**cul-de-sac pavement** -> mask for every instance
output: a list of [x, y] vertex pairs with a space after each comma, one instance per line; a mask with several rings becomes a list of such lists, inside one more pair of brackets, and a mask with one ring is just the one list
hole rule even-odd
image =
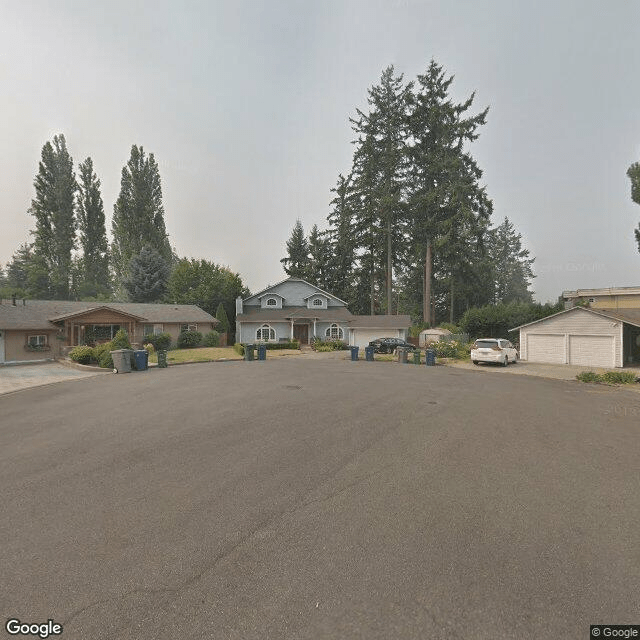
[[0, 396], [1, 594], [3, 619], [61, 623], [63, 640], [186, 639], [467, 639], [588, 638], [590, 623], [637, 624], [640, 608], [640, 499], [640, 394], [628, 390], [495, 372], [330, 359], [281, 358], [259, 362], [208, 363], [121, 375], [100, 375]]

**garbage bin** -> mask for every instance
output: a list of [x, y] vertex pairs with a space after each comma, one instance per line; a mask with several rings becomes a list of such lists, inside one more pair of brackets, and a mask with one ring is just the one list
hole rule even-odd
[[148, 368], [148, 352], [144, 349], [140, 349], [133, 352], [136, 370], [141, 371], [146, 371]]
[[133, 352], [131, 349], [118, 349], [110, 352], [113, 361], [114, 367], [114, 371], [117, 373], [126, 373], [131, 372], [131, 356]]
[[413, 363], [417, 365], [419, 365], [421, 360], [421, 352], [418, 348], [413, 351]]
[[365, 355], [366, 361], [374, 361], [374, 347], [372, 346], [368, 346], [366, 347], [365, 348]]
[[406, 348], [402, 347], [398, 347], [396, 350], [397, 358], [397, 362], [405, 364], [407, 363], [407, 352]]
[[435, 364], [435, 350], [431, 349], [427, 349], [426, 352], [426, 360], [425, 364], [428, 366], [434, 366]]
[[257, 352], [258, 360], [266, 360], [266, 345], [264, 344], [259, 344], [257, 348]]
[[167, 360], [167, 351], [165, 350], [160, 350], [158, 351], [157, 352], [157, 360], [158, 368], [167, 368], [168, 365]]
[[246, 344], [244, 348], [245, 349], [244, 353], [244, 357], [245, 361], [253, 361], [254, 359], [254, 353], [255, 345], [253, 344]]
[[357, 361], [359, 357], [359, 347], [357, 346], [352, 346], [350, 347], [351, 353], [351, 360], [353, 361]]

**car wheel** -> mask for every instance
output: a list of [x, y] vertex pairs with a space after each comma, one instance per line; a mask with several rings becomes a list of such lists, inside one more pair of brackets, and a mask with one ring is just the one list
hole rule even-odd
[[479, 362], [475, 360], [473, 361], [472, 361], [474, 365], [478, 365], [479, 363]]

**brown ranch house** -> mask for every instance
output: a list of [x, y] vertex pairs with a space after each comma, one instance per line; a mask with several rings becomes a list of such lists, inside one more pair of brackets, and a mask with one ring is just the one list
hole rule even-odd
[[95, 302], [39, 300], [13, 300], [0, 300], [0, 364], [51, 360], [65, 355], [74, 346], [88, 342], [100, 343], [110, 341], [117, 331], [122, 328], [128, 333], [131, 343], [141, 345], [144, 334], [169, 332], [174, 342], [182, 330], [195, 330], [204, 334], [214, 329], [218, 323], [217, 319], [195, 305]]

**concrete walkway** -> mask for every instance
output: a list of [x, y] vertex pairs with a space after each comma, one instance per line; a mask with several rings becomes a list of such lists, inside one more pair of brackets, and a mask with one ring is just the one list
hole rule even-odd
[[111, 370], [93, 370], [89, 368], [67, 366], [58, 362], [47, 363], [8, 365], [0, 366], [0, 395], [28, 388], [45, 385], [68, 380], [73, 380], [111, 373]]

